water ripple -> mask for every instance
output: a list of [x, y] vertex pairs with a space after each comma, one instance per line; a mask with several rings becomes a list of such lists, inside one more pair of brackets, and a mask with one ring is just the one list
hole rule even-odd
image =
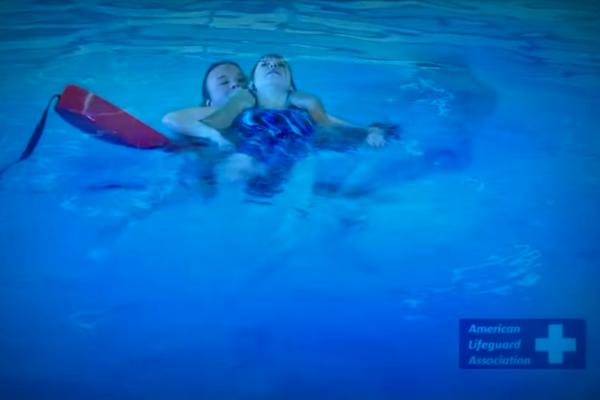
[[240, 3], [215, 1], [179, 3], [127, 1], [118, 4], [98, 1], [86, 4], [25, 1], [18, 4], [14, 3], [0, 11], [1, 57], [13, 63], [80, 56], [94, 52], [172, 55], [204, 54], [208, 56], [222, 54], [255, 56], [260, 47], [248, 46], [248, 42], [268, 46], [270, 50], [291, 56], [306, 56], [339, 59], [354, 57], [359, 61], [370, 58], [385, 62], [419, 58], [419, 47], [428, 46], [464, 49], [485, 47], [495, 52], [496, 57], [509, 63], [537, 68], [535, 73], [544, 76], [597, 75], [600, 70], [600, 60], [596, 51], [600, 29], [596, 23], [600, 16], [591, 3], [578, 2], [576, 7], [556, 2], [540, 8], [526, 2], [414, 1], [398, 3], [361, 1], [335, 2], [296, 1], [284, 5], [254, 1]]

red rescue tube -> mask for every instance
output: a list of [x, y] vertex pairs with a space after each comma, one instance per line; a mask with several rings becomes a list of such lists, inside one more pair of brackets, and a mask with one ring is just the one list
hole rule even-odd
[[74, 85], [67, 85], [54, 109], [65, 121], [84, 132], [109, 142], [128, 146], [140, 149], [155, 149], [165, 147], [171, 143], [170, 139], [139, 120], [130, 114], [90, 91]]
[[184, 138], [175, 142], [142, 122], [133, 116], [99, 96], [87, 90], [75, 85], [67, 85], [61, 94], [53, 96], [47, 106], [26, 148], [19, 159], [0, 169], [0, 179], [4, 172], [17, 163], [26, 159], [32, 154], [42, 136], [49, 108], [55, 98], [59, 99], [54, 110], [66, 121], [73, 126], [82, 131], [109, 142], [139, 149], [161, 149], [168, 152], [183, 151], [206, 146], [208, 142], [191, 138]]

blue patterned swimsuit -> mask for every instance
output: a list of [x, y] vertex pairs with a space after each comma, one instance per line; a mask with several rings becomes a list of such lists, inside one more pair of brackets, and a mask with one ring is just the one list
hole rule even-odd
[[253, 109], [243, 112], [234, 122], [233, 127], [240, 136], [238, 151], [248, 155], [258, 161], [267, 165], [266, 175], [253, 178], [248, 182], [247, 193], [261, 197], [270, 197], [282, 191], [282, 186], [286, 182], [289, 172], [297, 160], [307, 157], [311, 151], [316, 124], [306, 111], [293, 108], [288, 109]]

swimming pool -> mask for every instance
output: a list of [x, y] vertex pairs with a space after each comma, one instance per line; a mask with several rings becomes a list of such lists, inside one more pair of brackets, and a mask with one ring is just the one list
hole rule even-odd
[[[79, 132], [51, 112], [42, 141], [32, 157], [7, 171], [0, 182], [0, 248], [2, 311], [0, 392], [3, 398], [150, 398], [155, 399], [240, 398], [483, 398], [594, 398], [598, 351], [592, 340], [598, 331], [598, 212], [600, 139], [595, 134], [599, 98], [598, 7], [590, 2], [568, 8], [561, 3], [437, 1], [433, 2], [152, 2], [24, 2], [2, 5], [0, 166], [19, 158], [50, 97], [73, 83], [100, 95], [167, 135], [160, 119], [170, 111], [199, 104], [203, 73], [214, 60], [234, 59], [248, 72], [262, 53], [280, 53], [289, 60], [298, 89], [319, 95], [330, 113], [358, 124], [381, 122], [403, 125], [406, 146], [348, 154], [326, 153], [299, 164], [293, 180], [270, 206], [243, 202], [238, 188], [220, 184], [218, 196], [208, 200], [180, 185], [180, 174], [191, 162], [180, 155], [115, 146]], [[586, 370], [463, 370], [458, 365], [458, 318], [586, 318], [589, 342]], [[320, 198], [310, 195], [313, 181], [338, 181], [342, 176], [349, 187], [370, 188], [368, 195]], [[459, 152], [457, 162], [424, 171], [412, 169], [423, 149], [450, 148]]]

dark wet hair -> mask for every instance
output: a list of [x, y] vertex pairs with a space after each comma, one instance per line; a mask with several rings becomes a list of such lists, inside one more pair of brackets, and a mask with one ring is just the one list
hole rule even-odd
[[250, 74], [250, 78], [253, 82], [256, 69], [261, 61], [268, 58], [272, 58], [279, 59], [284, 61], [290, 73], [290, 81], [293, 92], [297, 90], [293, 79], [293, 75], [291, 69], [291, 68], [283, 56], [276, 54], [266, 54], [268, 55], [263, 55], [255, 65], [252, 70]]
[[211, 100], [209, 92], [207, 86], [207, 82], [209, 74], [216, 68], [223, 65], [232, 65], [236, 67], [243, 72], [241, 67], [235, 62], [227, 60], [216, 62], [210, 66], [204, 76], [202, 87], [202, 102], [201, 106], [207, 106], [207, 101]]

